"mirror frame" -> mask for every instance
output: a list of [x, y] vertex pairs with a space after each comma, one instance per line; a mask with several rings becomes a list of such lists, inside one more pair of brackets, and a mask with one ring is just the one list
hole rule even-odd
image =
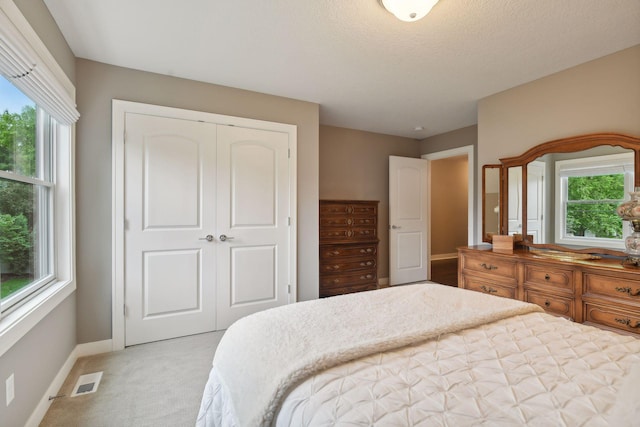
[[499, 169], [498, 173], [498, 177], [500, 181], [498, 184], [499, 198], [498, 229], [496, 234], [501, 234], [502, 226], [502, 194], [503, 191], [502, 186], [502, 177], [501, 164], [490, 164], [482, 166], [482, 237], [482, 241], [485, 242], [492, 243], [492, 239], [487, 235], [486, 226], [486, 181], [487, 169]]
[[[552, 140], [533, 147], [519, 156], [504, 158], [500, 159], [502, 169], [501, 170], [500, 207], [501, 212], [500, 221], [500, 234], [506, 234], [508, 227], [508, 217], [502, 214], [508, 207], [508, 168], [521, 166], [523, 176], [527, 176], [527, 165], [532, 161], [548, 153], [571, 153], [605, 145], [616, 146], [632, 150], [634, 154], [634, 187], [640, 187], [640, 138], [629, 135], [613, 133], [597, 133]], [[522, 222], [523, 246], [564, 251], [569, 252], [599, 254], [622, 257], [626, 256], [625, 252], [601, 248], [592, 248], [576, 249], [554, 244], [536, 244], [529, 240], [527, 233], [527, 180], [522, 179]]]

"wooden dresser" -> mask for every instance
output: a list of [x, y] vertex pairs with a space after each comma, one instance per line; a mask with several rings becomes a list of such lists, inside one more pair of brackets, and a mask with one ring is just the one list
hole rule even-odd
[[320, 297], [325, 297], [342, 294], [377, 289], [378, 215], [378, 201], [334, 200], [320, 200], [319, 213], [320, 222], [319, 227], [320, 257], [320, 286], [319, 293]]
[[629, 333], [640, 334], [640, 268], [622, 265], [620, 261], [612, 259], [579, 260], [556, 259], [540, 256], [531, 251], [516, 249], [513, 254], [495, 252], [488, 246], [459, 248], [459, 287], [538, 304], [550, 313], [566, 317], [578, 322]]

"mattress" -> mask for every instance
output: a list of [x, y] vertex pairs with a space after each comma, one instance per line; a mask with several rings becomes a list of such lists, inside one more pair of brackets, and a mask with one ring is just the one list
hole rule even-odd
[[[441, 335], [403, 347], [376, 353], [328, 368], [308, 377], [290, 389], [279, 405], [273, 424], [279, 426], [469, 426], [473, 425], [502, 426], [524, 425], [537, 426], [613, 426], [638, 425], [640, 410], [636, 400], [640, 390], [640, 340], [572, 322], [543, 313], [532, 312]], [[198, 425], [237, 426], [238, 417], [226, 386], [214, 363], [206, 386]]]

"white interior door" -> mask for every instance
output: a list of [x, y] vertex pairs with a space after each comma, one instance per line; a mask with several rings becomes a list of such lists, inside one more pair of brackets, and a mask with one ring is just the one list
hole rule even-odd
[[288, 273], [290, 222], [289, 179], [288, 157], [289, 141], [287, 133], [230, 126], [218, 126], [217, 164], [218, 212], [217, 221], [218, 255], [217, 262], [218, 274], [217, 323], [219, 329], [225, 329], [236, 320], [251, 313], [288, 303], [290, 279]]
[[389, 156], [389, 202], [390, 210], [389, 214], [390, 226], [389, 232], [390, 256], [390, 285], [394, 285], [427, 280], [429, 261], [428, 257], [427, 242], [428, 217], [427, 200], [428, 160], [421, 159]]
[[215, 255], [215, 242], [206, 240], [205, 236], [214, 234], [216, 220], [215, 189], [216, 124], [127, 113], [125, 119], [126, 138], [125, 147], [125, 346], [215, 330]]
[[545, 172], [545, 162], [532, 161], [527, 166], [527, 234], [533, 236], [533, 243], [546, 243], [545, 238], [545, 230], [543, 217], [545, 196], [545, 184], [544, 180]]
[[522, 234], [522, 167], [512, 167], [508, 169], [508, 213], [508, 234]]

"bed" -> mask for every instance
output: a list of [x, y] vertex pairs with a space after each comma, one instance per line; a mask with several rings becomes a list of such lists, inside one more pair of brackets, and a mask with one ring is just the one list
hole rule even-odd
[[590, 327], [546, 314], [536, 305], [428, 282], [293, 304], [251, 315], [236, 322], [227, 330], [216, 351], [197, 419], [197, 426], [414, 426], [521, 425], [544, 426], [633, 426], [640, 422], [640, 339]]

